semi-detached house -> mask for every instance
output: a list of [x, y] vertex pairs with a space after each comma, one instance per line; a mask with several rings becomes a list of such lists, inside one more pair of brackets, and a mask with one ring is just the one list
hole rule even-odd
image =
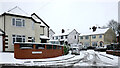
[[97, 30], [93, 32], [94, 31], [91, 31], [85, 34], [80, 34], [79, 39], [79, 43], [83, 44], [83, 45], [88, 47], [91, 46], [95, 47], [98, 46], [103, 46], [107, 44], [110, 44], [116, 41], [116, 37], [115, 33], [111, 28], [107, 28], [103, 29], [101, 28], [97, 28], [99, 29], [95, 29]]
[[73, 30], [67, 29], [69, 30], [64, 30], [64, 32], [57, 34], [53, 33], [53, 35], [50, 30], [50, 34], [51, 36], [50, 41], [51, 43], [55, 44], [68, 45], [74, 44], [78, 44], [79, 38], [79, 34], [74, 28]]
[[4, 38], [2, 40], [3, 45], [0, 45], [1, 49], [0, 51], [14, 51], [14, 42], [35, 42], [44, 43], [48, 42], [49, 32], [49, 27], [39, 16], [34, 13], [30, 15], [28, 15], [21, 10], [20, 8], [16, 6], [16, 7], [8, 11], [1, 14], [0, 17], [0, 30], [1, 30], [3, 34], [0, 35]]

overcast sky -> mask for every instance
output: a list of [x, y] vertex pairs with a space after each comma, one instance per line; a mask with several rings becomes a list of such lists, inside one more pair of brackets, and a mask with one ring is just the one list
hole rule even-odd
[[23, 9], [23, 10], [29, 14], [34, 13], [38, 14], [39, 16], [40, 17], [49, 25], [51, 29], [57, 33], [61, 32], [61, 29], [75, 29], [80, 33], [85, 33], [90, 29], [88, 28], [94, 25], [100, 26], [107, 25], [111, 19], [118, 20], [118, 0], [34, 0], [34, 2], [29, 0], [11, 0], [1, 0], [0, 3], [0, 12], [7, 11], [7, 10], [12, 8], [16, 6], [18, 6]]

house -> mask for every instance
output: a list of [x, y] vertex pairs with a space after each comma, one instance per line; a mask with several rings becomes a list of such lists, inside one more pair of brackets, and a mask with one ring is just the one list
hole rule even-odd
[[3, 51], [3, 45], [2, 47], [3, 43], [3, 41], [4, 35], [3, 37], [4, 32], [0, 29], [0, 52]]
[[15, 7], [11, 9], [6, 12], [2, 13], [0, 16], [0, 28], [4, 33], [4, 38], [3, 42], [6, 42], [4, 43], [3, 44], [3, 51], [14, 51], [14, 42], [45, 42], [43, 43], [47, 42], [49, 34], [48, 35], [49, 31], [49, 26], [39, 17], [34, 13], [31, 15], [29, 15], [26, 13], [20, 8], [16, 6], [17, 7]]
[[36, 38], [35, 42], [47, 43], [49, 39], [49, 27], [39, 16], [34, 13], [31, 15], [34, 20], [38, 22], [34, 24], [35, 26], [35, 30], [34, 28], [35, 32], [35, 36]]
[[55, 33], [51, 28], [49, 31], [49, 38], [52, 39], [54, 37], [52, 37]]
[[85, 34], [80, 34], [79, 38], [79, 42], [84, 45], [88, 47], [89, 46], [94, 46], [92, 47], [99, 46], [104, 46], [105, 44], [109, 44], [115, 42], [116, 41], [116, 37], [115, 32], [110, 28], [101, 29], [103, 28], [97, 28], [96, 31], [92, 32], [94, 31], [91, 31]]
[[69, 30], [69, 29], [65, 31], [66, 30], [62, 29], [62, 33], [58, 34], [54, 34], [50, 40], [50, 41], [55, 43], [55, 42], [59, 44], [64, 45], [64, 44], [66, 45], [70, 44], [68, 45], [73, 44], [77, 44], [78, 42], [79, 33], [74, 29], [73, 30]]

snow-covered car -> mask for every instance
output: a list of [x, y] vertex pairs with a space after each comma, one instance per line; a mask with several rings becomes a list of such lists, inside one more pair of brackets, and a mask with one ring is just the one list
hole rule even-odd
[[79, 49], [80, 50], [81, 50], [83, 46], [81, 45], [83, 44], [72, 44], [70, 45], [70, 49], [71, 51], [73, 47], [78, 47]]
[[82, 50], [87, 50], [87, 46], [83, 45]]
[[73, 47], [72, 50], [71, 54], [80, 55], [80, 51], [79, 47]]

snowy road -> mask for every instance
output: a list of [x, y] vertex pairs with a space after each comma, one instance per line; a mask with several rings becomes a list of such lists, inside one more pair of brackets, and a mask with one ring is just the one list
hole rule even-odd
[[67, 66], [117, 66], [118, 64], [118, 57], [116, 56], [111, 55], [107, 54], [104, 52], [96, 52], [93, 50], [89, 50], [85, 51], [80, 51], [80, 55], [71, 55], [71, 53], [70, 53], [67, 55], [54, 58], [42, 59], [16, 59], [14, 58], [14, 54], [12, 53], [0, 53], [0, 64], [12, 64], [16, 65], [29, 66], [44, 66], [53, 67], [51, 66], [55, 67], [58, 66], [56, 67]]

